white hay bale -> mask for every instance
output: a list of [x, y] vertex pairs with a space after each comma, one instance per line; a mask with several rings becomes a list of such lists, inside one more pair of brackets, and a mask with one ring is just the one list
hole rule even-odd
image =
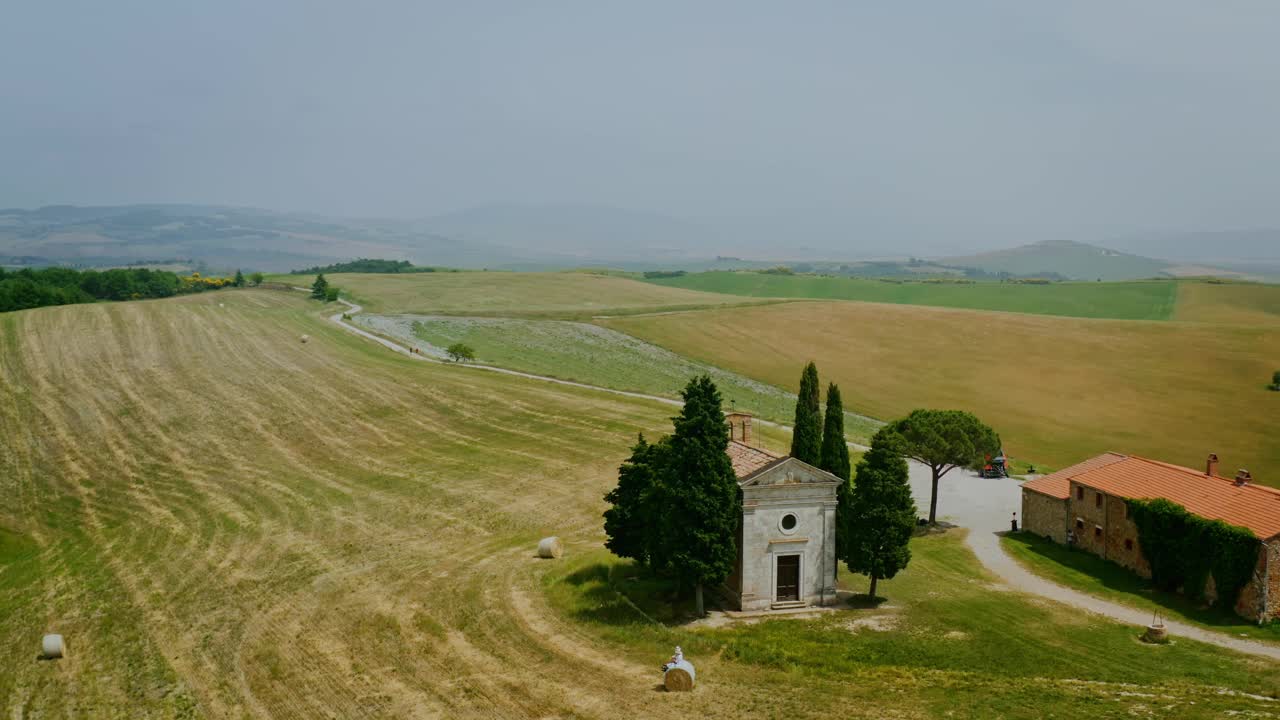
[[664, 674], [664, 686], [667, 691], [676, 692], [686, 692], [694, 689], [696, 673], [693, 665], [686, 660], [682, 660], [668, 668]]
[[59, 634], [46, 634], [42, 640], [42, 657], [46, 659], [50, 659], [63, 658], [65, 651], [65, 646], [63, 636]]
[[559, 538], [555, 536], [540, 539], [537, 550], [537, 554], [539, 558], [553, 559], [560, 558], [563, 553], [563, 547]]
[[300, 338], [301, 343], [305, 344], [308, 343], [309, 339], [310, 339], [308, 334], [303, 334]]

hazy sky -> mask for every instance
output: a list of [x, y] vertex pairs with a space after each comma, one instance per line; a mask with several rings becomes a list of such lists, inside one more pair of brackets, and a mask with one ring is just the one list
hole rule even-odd
[[599, 203], [693, 217], [744, 217], [906, 236], [946, 235], [974, 240], [1070, 238], [1084, 240], [1149, 229], [1218, 229], [1280, 224], [1280, 2], [1030, 2], [632, 2], [365, 2], [20, 0], [6, 4], [0, 28], [0, 206], [150, 202], [226, 203], [342, 215], [420, 216], [489, 203]]

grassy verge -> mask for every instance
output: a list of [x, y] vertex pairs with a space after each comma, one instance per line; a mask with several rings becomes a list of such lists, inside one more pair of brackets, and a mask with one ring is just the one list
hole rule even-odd
[[[829, 681], [858, 686], [855, 695], [875, 698], [882, 714], [912, 710], [928, 716], [1041, 717], [1085, 712], [1104, 717], [1131, 712], [1147, 715], [1159, 706], [1177, 707], [1178, 717], [1215, 717], [1230, 709], [1227, 698], [1199, 708], [1187, 704], [1199, 694], [1216, 695], [1219, 687], [1273, 696], [1280, 690], [1280, 671], [1206, 645], [1185, 641], [1159, 648], [1137, 641], [1138, 630], [1015, 593], [997, 591], [956, 532], [915, 538], [912, 565], [895, 579], [881, 583], [881, 593], [888, 601], [876, 608], [850, 609], [809, 619], [768, 619], [753, 624], [735, 623], [720, 628], [679, 625], [688, 610], [682, 602], [672, 603], [673, 588], [603, 551], [578, 555], [544, 576], [544, 588], [551, 605], [592, 634], [634, 656], [657, 663], [679, 643], [706, 684], [745, 673], [781, 673], [796, 683], [820, 689]], [[860, 592], [865, 592], [865, 578], [842, 574]], [[1077, 692], [1084, 683], [1090, 692]]]
[[[704, 363], [693, 362], [667, 350], [607, 328], [582, 323], [501, 318], [466, 318], [422, 317], [412, 322], [412, 331], [417, 338], [442, 348], [461, 341], [475, 348], [480, 362], [517, 370], [616, 389], [676, 398], [691, 377], [705, 373], [712, 375], [726, 403], [772, 421], [790, 423], [794, 418], [795, 395], [783, 390]], [[851, 414], [846, 415], [846, 435], [852, 440], [865, 444], [880, 424], [867, 418]]]
[[1183, 595], [1157, 590], [1147, 581], [1121, 566], [1087, 552], [1071, 549], [1026, 532], [1003, 536], [1002, 543], [1005, 550], [1027, 569], [1057, 583], [1110, 601], [1161, 614], [1167, 618], [1219, 631], [1261, 640], [1280, 643], [1280, 625], [1274, 623], [1260, 626], [1228, 611], [1207, 607]]
[[665, 287], [757, 297], [849, 300], [1092, 318], [1166, 320], [1173, 314], [1177, 284], [1173, 281], [1116, 282], [1098, 283], [1079, 282], [1039, 285], [981, 282], [966, 284], [911, 282], [891, 282], [878, 280], [800, 275], [776, 275], [751, 272], [706, 272], [647, 281]]

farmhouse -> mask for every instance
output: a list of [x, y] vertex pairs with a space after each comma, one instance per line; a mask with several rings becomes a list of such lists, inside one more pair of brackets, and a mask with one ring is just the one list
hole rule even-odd
[[1261, 622], [1280, 618], [1280, 491], [1253, 483], [1249, 472], [1241, 470], [1233, 479], [1217, 475], [1218, 456], [1210, 454], [1203, 471], [1118, 453], [1106, 453], [1057, 472], [1022, 484], [1022, 509], [1024, 529], [1060, 543], [1067, 542], [1128, 568], [1143, 577], [1151, 577], [1151, 568], [1140, 547], [1137, 529], [1129, 514], [1126, 499], [1148, 500], [1162, 498], [1182, 506], [1191, 514], [1249, 529], [1260, 541], [1253, 577], [1241, 590], [1234, 610], [1241, 616]]
[[835, 603], [836, 597], [835, 523], [839, 478], [793, 457], [779, 456], [751, 445], [751, 415], [733, 412], [726, 417], [732, 433], [728, 451], [740, 489], [743, 510], [736, 537], [737, 553], [735, 568], [725, 583], [727, 592], [743, 611], [794, 608]]

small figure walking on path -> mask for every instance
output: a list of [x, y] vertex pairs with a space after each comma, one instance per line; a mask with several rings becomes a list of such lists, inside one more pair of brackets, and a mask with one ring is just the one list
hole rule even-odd
[[1017, 513], [1013, 511], [1011, 522], [1011, 531], [1015, 533], [1018, 532], [1018, 528]]

